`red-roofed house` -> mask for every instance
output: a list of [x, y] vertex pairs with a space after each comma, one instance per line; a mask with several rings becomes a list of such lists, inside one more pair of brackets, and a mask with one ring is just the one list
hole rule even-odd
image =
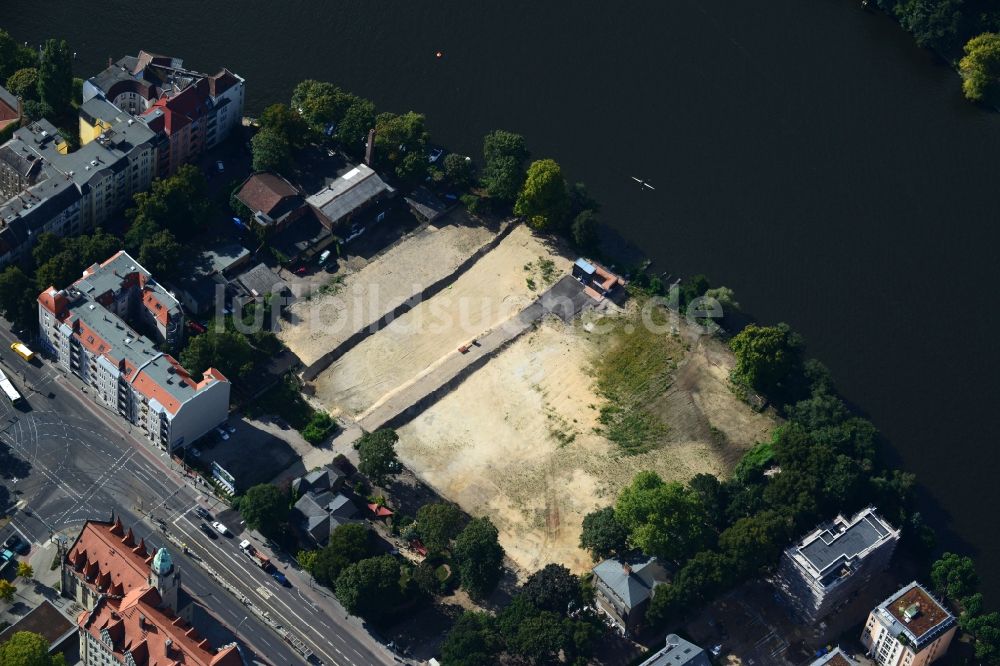
[[162, 547], [150, 557], [143, 542], [136, 543], [130, 530], [126, 530], [119, 518], [112, 521], [87, 521], [77, 539], [63, 555], [62, 595], [73, 599], [86, 609], [78, 617], [81, 662], [86, 666], [108, 666], [112, 664], [126, 664], [130, 666], [242, 666], [243, 660], [234, 643], [215, 651], [190, 623], [191, 600], [180, 587], [181, 576], [166, 549]]

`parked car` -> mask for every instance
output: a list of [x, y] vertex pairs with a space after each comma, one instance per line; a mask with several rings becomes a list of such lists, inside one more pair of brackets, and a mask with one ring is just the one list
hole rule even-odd
[[224, 536], [229, 537], [231, 534], [227, 527], [220, 522], [214, 521], [212, 524], [216, 531]]
[[216, 428], [216, 431], [221, 438], [224, 441], [229, 439], [229, 435], [223, 427], [220, 426]]
[[191, 456], [196, 458], [200, 457], [201, 453], [201, 451], [197, 448], [192, 446], [191, 448], [190, 446], [190, 452]]
[[222, 160], [218, 160], [216, 163], [216, 168], [219, 173], [223, 173], [225, 170], [224, 162]]
[[214, 540], [218, 538], [216, 533], [209, 525], [202, 521], [199, 526], [199, 527], [203, 533], [210, 538]]
[[4, 547], [9, 549], [21, 555], [27, 555], [30, 550], [30, 545], [17, 534], [12, 534], [4, 543]]
[[230, 423], [225, 423], [225, 427], [228, 431], [228, 432], [232, 434], [236, 432], [236, 427]]
[[271, 573], [272, 577], [280, 584], [285, 587], [291, 587], [291, 585], [287, 578], [284, 574], [277, 570], [273, 570]]
[[202, 507], [198, 506], [195, 509], [195, 513], [202, 519], [211, 521], [213, 518], [210, 512]]
[[299, 276], [304, 276], [307, 274], [308, 270], [306, 266], [298, 266], [294, 271], [295, 274]]

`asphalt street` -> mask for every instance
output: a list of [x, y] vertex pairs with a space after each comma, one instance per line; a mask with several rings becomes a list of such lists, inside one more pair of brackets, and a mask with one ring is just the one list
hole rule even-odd
[[[213, 513], [224, 508], [214, 497], [196, 487], [175, 464], [142, 440], [132, 436], [130, 425], [95, 402], [89, 393], [82, 393], [77, 378], [68, 378], [47, 362], [26, 363], [8, 349], [13, 337], [5, 325], [0, 330], [0, 366], [25, 397], [30, 406], [18, 409], [0, 397], [0, 439], [27, 467], [15, 470], [14, 478], [0, 480], [10, 491], [15, 508], [11, 524], [0, 533], [0, 540], [13, 528], [32, 543], [42, 543], [58, 534], [73, 539], [87, 519], [108, 519], [113, 511], [148, 544], [168, 546], [182, 572], [184, 588], [231, 630], [235, 630], [243, 650], [277, 666], [305, 662], [297, 651], [244, 604], [250, 602], [306, 646], [326, 665], [353, 666], [394, 663], [393, 655], [369, 635], [357, 618], [349, 617], [327, 591], [315, 588], [308, 576], [276, 561], [292, 585], [285, 588], [253, 563], [236, 545], [244, 536], [237, 519], [225, 521], [236, 537], [211, 539], [201, 532], [194, 508], [199, 505]], [[214, 623], [212, 627], [198, 627], [215, 645], [232, 640], [232, 635]], [[226, 589], [205, 570], [206, 564], [238, 594]], [[187, 555], [167, 540], [167, 534], [188, 546]]]

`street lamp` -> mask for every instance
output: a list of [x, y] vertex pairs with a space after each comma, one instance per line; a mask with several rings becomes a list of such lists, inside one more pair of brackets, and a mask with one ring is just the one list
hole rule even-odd
[[248, 615], [247, 615], [238, 623], [235, 629], [235, 641], [238, 642], [238, 633], [240, 628], [244, 622], [248, 619]]

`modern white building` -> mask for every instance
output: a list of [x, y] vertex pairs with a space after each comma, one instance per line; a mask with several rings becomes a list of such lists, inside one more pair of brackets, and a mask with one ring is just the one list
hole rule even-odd
[[862, 642], [869, 651], [869, 656], [880, 666], [925, 666], [937, 660], [945, 654], [957, 630], [956, 618], [919, 583], [914, 581], [902, 588], [871, 611], [861, 637]]
[[874, 507], [868, 507], [849, 519], [839, 515], [831, 521], [820, 526], [784, 552], [775, 581], [778, 588], [799, 612], [807, 622], [814, 622], [844, 604], [876, 574], [887, 568], [901, 533], [878, 515]]
[[[131, 423], [141, 428], [150, 442], [169, 453], [190, 444], [224, 421], [228, 415], [230, 383], [218, 370], [210, 368], [198, 382], [170, 354], [160, 351], [148, 335], [170, 348], [177, 348], [183, 337], [183, 313], [177, 300], [162, 288], [142, 266], [123, 250], [102, 264], [90, 266], [80, 279], [67, 289], [51, 287], [39, 295], [39, 335], [42, 348], [54, 356], [59, 364], [91, 386], [97, 399]], [[145, 335], [134, 329], [132, 324], [142, 329]]]

